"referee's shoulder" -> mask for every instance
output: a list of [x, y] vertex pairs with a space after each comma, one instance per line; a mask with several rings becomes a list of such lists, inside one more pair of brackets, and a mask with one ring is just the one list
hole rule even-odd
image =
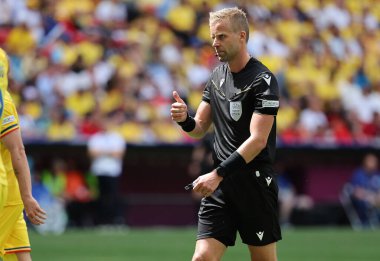
[[262, 79], [265, 75], [270, 75], [271, 77], [275, 77], [275, 76], [269, 68], [259, 60], [255, 58], [252, 57], [252, 66], [256, 80]]
[[258, 76], [264, 73], [268, 73], [272, 75], [273, 75], [273, 74], [269, 68], [259, 60], [255, 58], [252, 57], [253, 63], [257, 73], [257, 77]]
[[268, 86], [271, 88], [276, 88], [277, 84], [278, 84], [277, 81], [276, 77], [266, 66], [261, 63], [259, 64], [261, 64], [258, 69], [257, 67], [254, 74], [254, 78], [253, 82], [254, 86], [258, 86], [259, 85], [264, 86], [262, 87]]

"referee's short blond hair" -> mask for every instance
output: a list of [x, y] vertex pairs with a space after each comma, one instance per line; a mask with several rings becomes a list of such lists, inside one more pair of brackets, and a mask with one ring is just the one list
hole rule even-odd
[[209, 20], [209, 24], [210, 26], [219, 21], [228, 19], [231, 25], [233, 31], [236, 32], [245, 31], [246, 35], [246, 41], [248, 41], [249, 37], [249, 26], [246, 14], [244, 11], [236, 7], [231, 7], [233, 8], [225, 8], [217, 11], [211, 12], [210, 13]]

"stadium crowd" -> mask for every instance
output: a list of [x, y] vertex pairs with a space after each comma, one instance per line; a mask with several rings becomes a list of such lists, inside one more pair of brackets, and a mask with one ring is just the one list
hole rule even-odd
[[25, 141], [85, 141], [105, 124], [112, 123], [115, 129], [130, 143], [172, 143], [193, 142], [190, 138], [178, 131], [178, 126], [172, 123], [168, 115], [172, 101], [172, 91], [177, 90], [193, 109], [197, 107], [207, 77], [218, 61], [211, 46], [208, 25], [208, 11], [237, 4], [247, 12], [251, 25], [251, 36], [248, 44], [251, 54], [263, 62], [276, 74], [281, 89], [281, 107], [277, 118], [279, 143], [287, 145], [380, 145], [380, 75], [378, 71], [380, 64], [380, 6], [376, 0], [269, 0], [222, 1], [218, 0], [142, 0], [137, 1], [109, 0], [0, 0], [0, 45], [9, 53], [13, 80], [10, 86], [12, 95], [17, 105]]

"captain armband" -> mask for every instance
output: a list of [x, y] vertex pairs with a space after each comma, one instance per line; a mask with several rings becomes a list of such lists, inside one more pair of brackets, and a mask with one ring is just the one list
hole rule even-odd
[[181, 122], [177, 122], [177, 124], [181, 126], [182, 129], [186, 132], [190, 132], [194, 130], [196, 125], [196, 123], [193, 117], [192, 117], [188, 114], [187, 113], [187, 117], [185, 121]]
[[216, 169], [218, 176], [225, 177], [229, 175], [233, 172], [237, 170], [242, 169], [247, 164], [242, 156], [236, 151], [230, 155], [227, 159], [220, 163], [218, 167]]

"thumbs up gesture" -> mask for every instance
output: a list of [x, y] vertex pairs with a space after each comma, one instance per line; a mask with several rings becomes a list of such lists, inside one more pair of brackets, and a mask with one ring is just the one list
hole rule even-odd
[[173, 91], [173, 97], [175, 101], [172, 105], [171, 108], [171, 116], [173, 121], [179, 122], [183, 122], [186, 120], [188, 112], [187, 107], [187, 106], [176, 91]]

